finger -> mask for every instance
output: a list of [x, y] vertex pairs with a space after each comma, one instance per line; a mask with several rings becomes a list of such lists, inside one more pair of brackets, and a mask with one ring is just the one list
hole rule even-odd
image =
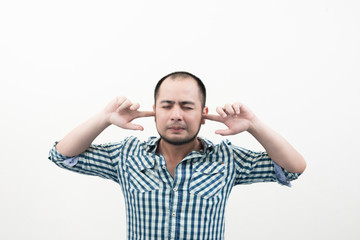
[[132, 102], [128, 99], [126, 99], [118, 109], [117, 111], [119, 112], [124, 110], [128, 108], [132, 105]]
[[130, 106], [130, 110], [134, 111], [139, 109], [140, 108], [140, 104], [139, 103], [135, 103]]
[[228, 104], [227, 103], [224, 107], [225, 111], [226, 111], [227, 115], [234, 115], [235, 113], [235, 112], [232, 105]]
[[218, 134], [224, 136], [232, 135], [234, 133], [229, 129], [224, 129], [222, 130], [217, 130], [216, 129], [215, 134]]
[[241, 104], [242, 103], [237, 102], [233, 104], [233, 108], [235, 112], [236, 115], [239, 115], [240, 114]]
[[144, 117], [148, 117], [155, 116], [155, 112], [153, 111], [139, 111], [138, 114], [138, 118]]
[[118, 112], [120, 107], [121, 107], [122, 104], [126, 101], [126, 97], [122, 96], [118, 96], [117, 98], [116, 96], [115, 104], [116, 108], [116, 112]]
[[140, 125], [136, 124], [129, 122], [131, 123], [127, 123], [124, 127], [125, 129], [134, 130], [138, 130], [142, 131], [145, 129]]
[[121, 110], [122, 106], [127, 100], [127, 98], [122, 96], [118, 97], [117, 98], [117, 103], [116, 101], [117, 107], [116, 112], [122, 111]]
[[227, 115], [222, 107], [217, 107], [216, 110], [218, 114], [224, 118], [228, 117], [227, 116]]
[[218, 115], [208, 114], [203, 115], [204, 117], [204, 119], [212, 120], [213, 121], [222, 122], [222, 117]]
[[120, 96], [116, 97], [116, 102], [118, 106], [122, 105], [127, 99], [127, 98], [123, 96]]

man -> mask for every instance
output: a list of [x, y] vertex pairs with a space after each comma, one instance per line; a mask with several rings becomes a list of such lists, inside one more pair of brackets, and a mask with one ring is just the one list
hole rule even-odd
[[[111, 179], [120, 184], [124, 195], [127, 214], [127, 239], [223, 239], [225, 230], [224, 217], [226, 202], [233, 186], [258, 182], [275, 181], [288, 186], [290, 181], [295, 179], [305, 170], [306, 164], [302, 156], [284, 139], [260, 121], [250, 109], [241, 103], [228, 104], [217, 108], [218, 115], [208, 114], [208, 109], [205, 105], [206, 95], [205, 87], [199, 78], [187, 72], [174, 72], [161, 79], [155, 89], [153, 111], [139, 111], [139, 105], [124, 97], [117, 97], [112, 101], [99, 113], [72, 131], [52, 148], [49, 158], [60, 166], [78, 172]], [[94, 139], [106, 128], [112, 124], [125, 129], [143, 130], [142, 126], [132, 123], [135, 118], [155, 117], [156, 127], [160, 137], [152, 137], [146, 141], [141, 141], [135, 137], [129, 137], [119, 143], [91, 145]], [[255, 152], [232, 145], [227, 139], [219, 144], [214, 144], [197, 136], [201, 126], [206, 120], [217, 121], [227, 126], [226, 130], [216, 130], [217, 134], [232, 135], [247, 131], [261, 143], [267, 152]]]

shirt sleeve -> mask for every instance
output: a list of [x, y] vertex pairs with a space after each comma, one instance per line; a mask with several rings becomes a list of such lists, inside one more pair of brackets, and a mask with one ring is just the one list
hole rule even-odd
[[236, 172], [236, 176], [235, 185], [242, 184], [248, 184], [260, 182], [278, 182], [279, 184], [291, 187], [290, 181], [297, 179], [301, 174], [299, 173], [292, 173], [288, 171], [281, 167], [272, 160], [266, 152], [256, 152], [239, 147], [233, 147], [234, 160]]
[[118, 157], [119, 148], [121, 148], [122, 143], [113, 143], [97, 145], [91, 145], [88, 150], [78, 156], [70, 157], [62, 155], [61, 153], [57, 151], [56, 146], [57, 142], [56, 141], [49, 153], [49, 160], [50, 160], [60, 167], [82, 174], [98, 176], [104, 178], [113, 180], [118, 183]]

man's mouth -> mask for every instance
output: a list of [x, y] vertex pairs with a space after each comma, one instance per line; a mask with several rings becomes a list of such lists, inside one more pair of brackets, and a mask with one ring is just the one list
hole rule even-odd
[[171, 126], [167, 128], [171, 130], [178, 131], [185, 130], [185, 127], [181, 126]]

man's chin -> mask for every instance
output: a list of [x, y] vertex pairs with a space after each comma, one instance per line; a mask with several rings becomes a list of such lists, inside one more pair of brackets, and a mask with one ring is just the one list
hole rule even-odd
[[178, 137], [169, 138], [165, 136], [161, 136], [160, 134], [161, 139], [168, 143], [172, 145], [180, 146], [181, 145], [187, 144], [191, 142], [195, 139], [196, 139], [197, 136], [195, 135], [194, 137], [188, 138], [179, 138], [181, 137], [177, 138]]

